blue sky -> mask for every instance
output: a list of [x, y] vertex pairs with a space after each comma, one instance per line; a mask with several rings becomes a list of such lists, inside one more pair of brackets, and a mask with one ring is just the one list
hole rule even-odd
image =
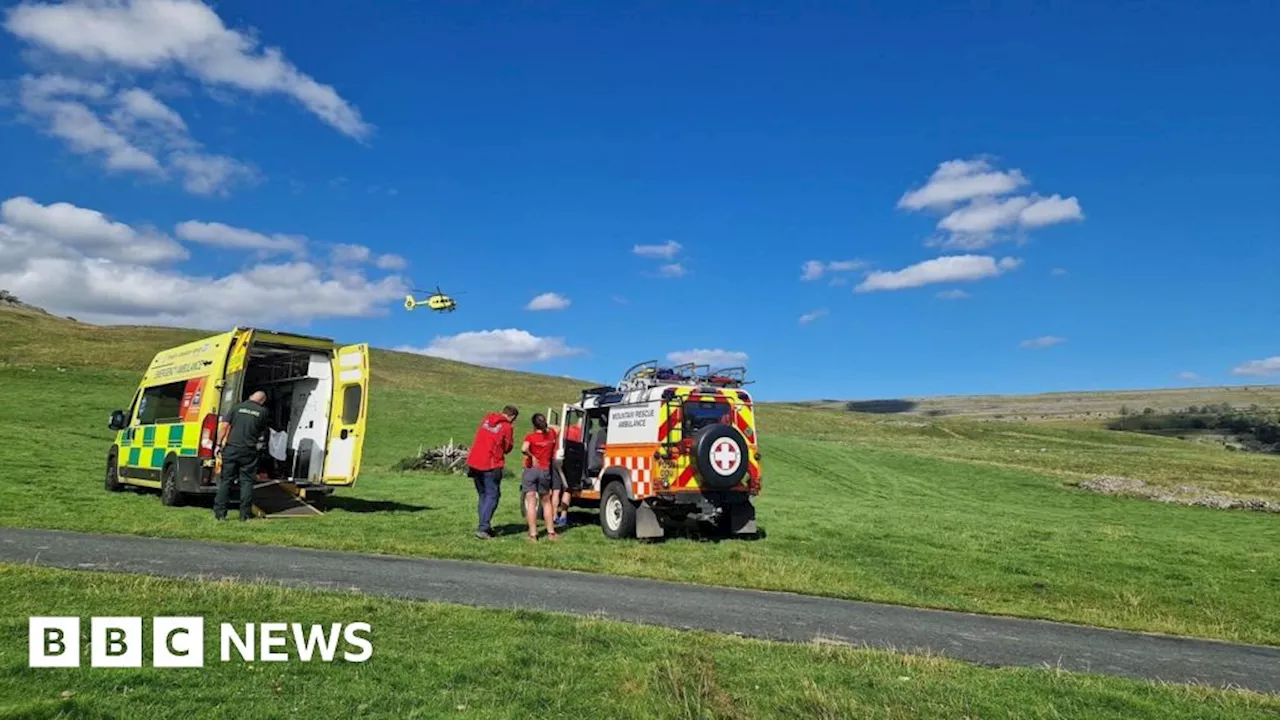
[[[777, 3], [516, 4], [221, 0], [214, 9], [193, 0], [134, 0], [120, 3], [7, 3], [0, 46], [0, 284], [29, 301], [90, 321], [226, 327], [238, 323], [299, 330], [493, 364], [609, 382], [633, 362], [682, 353], [729, 362], [745, 357], [763, 399], [843, 398], [1271, 382], [1280, 374], [1276, 273], [1280, 224], [1280, 10], [1272, 3], [1073, 4]], [[440, 315], [402, 310], [403, 287], [438, 284], [458, 297], [458, 313]], [[545, 292], [569, 301], [563, 309], [526, 309]]]

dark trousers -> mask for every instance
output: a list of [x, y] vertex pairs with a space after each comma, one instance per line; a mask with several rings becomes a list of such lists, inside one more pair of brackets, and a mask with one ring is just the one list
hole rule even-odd
[[498, 505], [501, 493], [500, 485], [503, 473], [501, 469], [487, 471], [475, 471], [471, 472], [478, 498], [478, 532], [492, 532], [492, 519]]
[[239, 482], [239, 506], [241, 518], [247, 520], [252, 516], [253, 491], [256, 478], [259, 455], [256, 449], [248, 449], [229, 447], [223, 450], [222, 467], [218, 480], [214, 504], [214, 514], [218, 519], [226, 516], [231, 482]]

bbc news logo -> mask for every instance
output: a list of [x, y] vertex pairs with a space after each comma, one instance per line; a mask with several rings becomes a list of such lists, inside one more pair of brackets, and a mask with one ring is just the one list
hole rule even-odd
[[[367, 623], [304, 625], [298, 623], [249, 623], [239, 626], [226, 622], [218, 625], [219, 655], [222, 662], [289, 662], [295, 660], [289, 651], [291, 645], [297, 660], [332, 662], [339, 658], [348, 663], [363, 663], [371, 657], [373, 650], [370, 637], [373, 628]], [[142, 617], [91, 617], [88, 643], [90, 666], [98, 668], [137, 668], [143, 666], [146, 643]], [[205, 620], [201, 617], [154, 617], [151, 621], [151, 666], [159, 668], [196, 668], [205, 666]], [[33, 668], [66, 668], [81, 666], [81, 617], [29, 617], [29, 666]]]

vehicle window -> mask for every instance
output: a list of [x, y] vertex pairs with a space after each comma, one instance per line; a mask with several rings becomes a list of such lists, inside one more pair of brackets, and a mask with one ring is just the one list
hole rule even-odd
[[138, 409], [138, 423], [144, 425], [181, 422], [181, 405], [187, 382], [186, 380], [148, 388], [143, 390]]
[[712, 401], [691, 401], [684, 404], [685, 429], [687, 433], [694, 433], [706, 426], [717, 423], [729, 423], [731, 410], [730, 406], [726, 402]]
[[362, 396], [362, 387], [359, 385], [348, 385], [344, 387], [343, 396], [343, 406], [342, 423], [348, 425], [355, 424], [359, 421], [361, 408]]

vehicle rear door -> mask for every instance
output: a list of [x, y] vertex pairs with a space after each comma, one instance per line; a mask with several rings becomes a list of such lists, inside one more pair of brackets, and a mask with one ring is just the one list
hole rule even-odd
[[369, 349], [367, 343], [337, 348], [332, 361], [334, 382], [330, 406], [330, 420], [324, 468], [324, 482], [329, 485], [350, 486], [356, 481], [359, 472], [367, 417], [369, 374]]
[[571, 427], [580, 426], [583, 416], [583, 410], [578, 405], [564, 404], [560, 416], [558, 444], [556, 454], [557, 459], [561, 460], [561, 469], [566, 482], [570, 488], [576, 488], [580, 486], [585, 466], [584, 444], [579, 440], [569, 440], [566, 436]]

